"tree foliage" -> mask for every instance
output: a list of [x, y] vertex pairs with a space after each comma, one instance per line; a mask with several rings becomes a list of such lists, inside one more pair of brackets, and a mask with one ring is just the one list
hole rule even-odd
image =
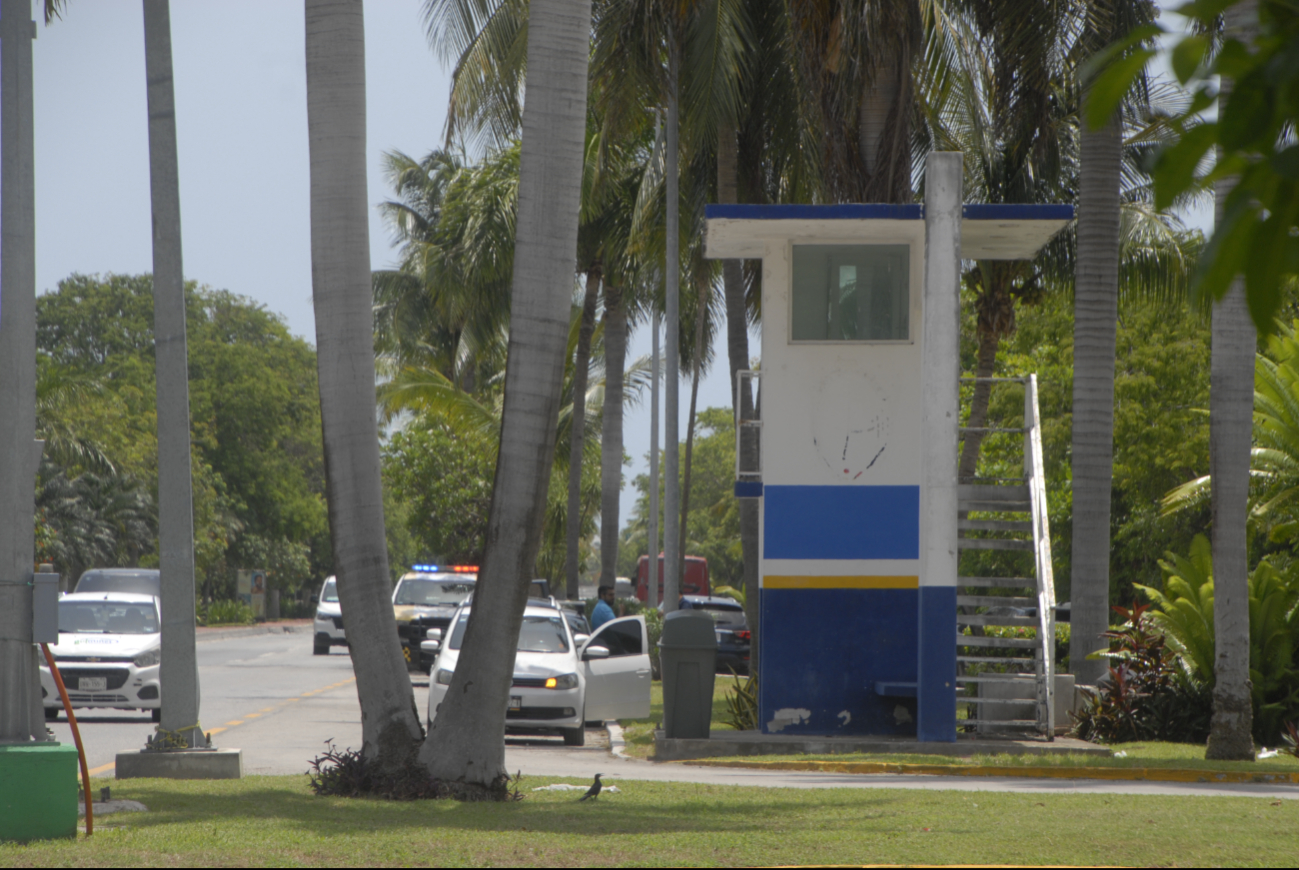
[[[189, 282], [186, 287], [195, 510], [196, 566], [205, 595], [226, 598], [233, 590], [233, 568], [267, 567], [273, 584], [291, 593], [328, 572], [331, 562], [326, 518], [314, 349], [289, 333], [281, 319], [250, 300]], [[67, 574], [92, 566], [146, 564], [156, 562], [156, 426], [153, 349], [153, 301], [150, 275], [72, 276], [38, 300], [37, 343], [43, 396], [38, 425], [64, 447], [48, 451], [40, 482], [44, 551]], [[110, 542], [107, 529], [118, 529]]]

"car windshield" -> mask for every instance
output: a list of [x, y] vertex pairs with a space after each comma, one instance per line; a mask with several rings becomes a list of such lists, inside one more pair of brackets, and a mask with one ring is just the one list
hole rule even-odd
[[[521, 626], [517, 648], [517, 652], [564, 653], [569, 651], [568, 638], [564, 628], [564, 620], [562, 616], [540, 616], [526, 615]], [[464, 613], [457, 622], [448, 645], [450, 649], [456, 650], [460, 649], [468, 619], [468, 613]]]
[[138, 572], [104, 571], [87, 571], [81, 576], [76, 587], [76, 592], [108, 592], [156, 595], [160, 594], [160, 576], [158, 570], [146, 570]]
[[70, 633], [153, 634], [159, 631], [157, 614], [153, 604], [105, 600], [107, 601], [62, 601], [59, 605], [59, 632]]
[[331, 579], [324, 584], [321, 595], [321, 601], [328, 603], [336, 603], [339, 601], [337, 592], [336, 581]]
[[463, 578], [459, 578], [452, 580], [416, 579], [406, 579], [399, 582], [394, 599], [394, 604], [399, 605], [430, 606], [447, 605], [456, 606], [463, 602], [474, 590], [474, 583]]

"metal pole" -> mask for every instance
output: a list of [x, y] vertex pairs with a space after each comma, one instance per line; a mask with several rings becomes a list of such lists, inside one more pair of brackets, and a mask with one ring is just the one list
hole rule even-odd
[[648, 537], [647, 544], [647, 583], [648, 587], [647, 602], [650, 607], [656, 608], [660, 601], [660, 593], [658, 567], [658, 556], [660, 551], [659, 536], [659, 379], [660, 349], [659, 345], [660, 317], [656, 311], [652, 317], [651, 402], [651, 427], [650, 450]]
[[203, 745], [204, 737], [199, 725], [199, 689], [195, 645], [195, 582], [188, 373], [172, 57], [168, 0], [143, 0], [153, 236], [153, 275], [158, 447], [158, 493], [162, 624], [161, 681], [164, 686], [161, 729], [181, 733], [191, 747]]
[[677, 87], [678, 47], [673, 37], [669, 49], [669, 94], [667, 111], [665, 156], [666, 178], [665, 346], [666, 366], [665, 401], [665, 479], [664, 542], [664, 610], [671, 613], [677, 609], [680, 590], [680, 529], [679, 422], [678, 417], [679, 395], [679, 272], [678, 104]]
[[45, 739], [36, 650], [32, 643], [32, 590], [34, 559], [34, 484], [40, 454], [35, 441], [35, 334], [34, 161], [32, 74], [32, 41], [36, 32], [29, 0], [1, 0], [0, 7], [0, 175], [0, 389], [0, 743]]

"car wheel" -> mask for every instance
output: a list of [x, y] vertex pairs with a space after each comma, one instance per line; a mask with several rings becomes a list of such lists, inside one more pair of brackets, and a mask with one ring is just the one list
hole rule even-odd
[[562, 729], [563, 738], [566, 746], [584, 746], [585, 742], [585, 729], [579, 725], [579, 727], [570, 729]]
[[161, 720], [161, 708], [156, 708], [151, 711], [151, 718], [154, 723], [159, 723]]
[[328, 655], [330, 651], [330, 643], [328, 637], [321, 638], [317, 637], [315, 640], [313, 648], [313, 655]]
[[45, 710], [45, 717], [47, 721], [52, 721], [57, 720], [60, 712], [60, 708], [54, 707], [47, 707]]

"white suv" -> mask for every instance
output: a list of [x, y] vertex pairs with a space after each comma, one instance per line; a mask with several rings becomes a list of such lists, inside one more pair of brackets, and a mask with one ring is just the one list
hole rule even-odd
[[325, 580], [318, 597], [313, 627], [314, 631], [313, 655], [328, 655], [332, 645], [347, 646], [340, 605], [334, 575]]
[[[93, 707], [150, 710], [155, 722], [160, 720], [160, 635], [157, 599], [153, 595], [95, 592], [64, 595], [58, 601], [59, 642], [50, 648], [60, 672], [72, 706], [79, 708]], [[56, 719], [62, 707], [62, 701], [48, 667], [42, 664], [40, 669], [43, 701], [47, 720]]]
[[[533, 599], [526, 607], [520, 632], [506, 722], [507, 731], [559, 731], [568, 746], [583, 746], [585, 721], [648, 717], [650, 707], [651, 668], [644, 617], [638, 616], [619, 618], [603, 624], [593, 635], [573, 634], [566, 618], [557, 605]], [[471, 607], [467, 604], [458, 609], [444, 646], [440, 629], [430, 629], [421, 650], [436, 653], [430, 686], [427, 721], [432, 725], [456, 667]]]

